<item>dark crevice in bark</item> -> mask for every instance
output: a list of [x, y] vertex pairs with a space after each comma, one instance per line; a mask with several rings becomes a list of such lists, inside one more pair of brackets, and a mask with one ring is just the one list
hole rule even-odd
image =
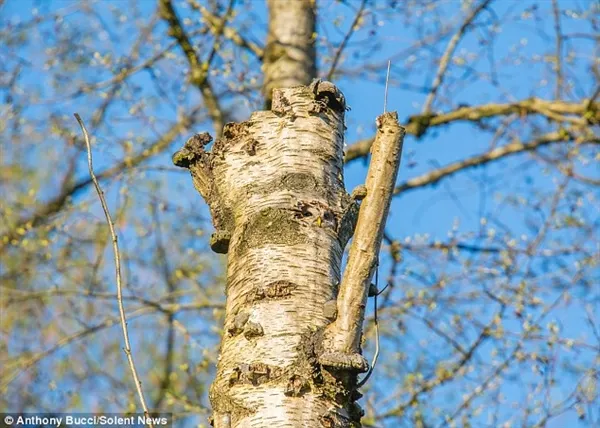
[[250, 313], [246, 311], [239, 311], [235, 316], [232, 323], [226, 328], [227, 333], [233, 336], [237, 335], [243, 332], [244, 328], [250, 317]]
[[265, 285], [266, 286], [260, 286], [252, 291], [247, 298], [247, 302], [250, 303], [263, 300], [275, 300], [289, 298], [292, 294], [299, 286], [298, 284], [290, 281], [282, 280], [278, 280]]
[[244, 383], [250, 384], [254, 386], [258, 386], [270, 382], [276, 382], [283, 378], [285, 372], [283, 368], [271, 366], [263, 363], [251, 363], [249, 364], [242, 364], [239, 366], [234, 368], [229, 378], [229, 386], [233, 386], [237, 384]]

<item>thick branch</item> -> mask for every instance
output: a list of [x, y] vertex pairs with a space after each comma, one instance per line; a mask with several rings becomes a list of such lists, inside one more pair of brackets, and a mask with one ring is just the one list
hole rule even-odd
[[384, 113], [377, 120], [378, 130], [372, 150], [372, 158], [366, 182], [367, 194], [361, 205], [353, 242], [350, 249], [348, 263], [341, 282], [337, 302], [338, 317], [327, 330], [326, 337], [329, 341], [327, 348], [335, 353], [352, 355], [360, 353], [360, 340], [365, 307], [369, 288], [378, 257], [384, 230], [385, 223], [400, 162], [404, 130], [397, 121], [397, 113]]
[[210, 208], [211, 214], [216, 231], [211, 237], [210, 244], [214, 252], [221, 253], [227, 253], [229, 244], [231, 223], [229, 218], [228, 211], [224, 206], [224, 200], [220, 197], [219, 192], [215, 184], [213, 169], [213, 153], [205, 151], [205, 147], [212, 141], [212, 137], [207, 133], [193, 135], [185, 144], [183, 148], [174, 154], [172, 159], [174, 164], [180, 167], [188, 168], [191, 173], [195, 187]]
[[[549, 101], [537, 98], [529, 98], [516, 103], [498, 104], [488, 104], [471, 107], [462, 107], [449, 112], [437, 115], [418, 115], [410, 117], [408, 122], [404, 127], [407, 134], [422, 138], [429, 128], [460, 121], [478, 122], [483, 119], [499, 116], [505, 116], [513, 114], [518, 114], [522, 116], [538, 114], [558, 122], [567, 122], [577, 126], [586, 126], [590, 123], [600, 123], [600, 111], [597, 103], [584, 100], [580, 103], [572, 103], [561, 101]], [[346, 152], [345, 163], [368, 155], [374, 138], [368, 138], [351, 145]]]
[[596, 144], [600, 144], [600, 138], [596, 136], [592, 135], [584, 137], [575, 138], [564, 131], [560, 131], [547, 134], [529, 143], [523, 143], [518, 141], [496, 148], [485, 153], [462, 160], [434, 170], [416, 177], [398, 185], [394, 190], [394, 196], [414, 189], [436, 184], [439, 181], [458, 172], [468, 169], [481, 166], [508, 156], [529, 151], [533, 151], [541, 147], [554, 143], [575, 141], [580, 144], [589, 143]]

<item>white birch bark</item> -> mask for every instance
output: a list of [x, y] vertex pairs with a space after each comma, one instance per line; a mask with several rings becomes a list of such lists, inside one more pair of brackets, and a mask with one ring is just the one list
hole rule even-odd
[[316, 0], [267, 0], [269, 15], [267, 39], [263, 61], [263, 92], [268, 109], [271, 104], [271, 97], [275, 88], [286, 88], [309, 84], [316, 75], [316, 52], [315, 48], [316, 36]]
[[345, 427], [359, 424], [359, 411], [354, 402], [358, 396], [352, 391], [357, 377], [340, 376], [334, 369], [321, 367], [318, 360], [324, 328], [335, 318], [335, 304], [343, 250], [353, 230], [358, 207], [344, 189], [342, 164], [345, 102], [342, 95], [332, 83], [316, 81], [309, 86], [275, 90], [271, 111], [255, 112], [247, 122], [226, 125], [221, 139], [208, 151], [203, 147], [211, 140], [207, 133], [192, 137], [174, 157], [175, 164], [190, 168], [196, 187], [210, 207], [217, 230], [211, 239], [212, 248], [218, 252], [228, 252], [226, 317], [216, 377], [210, 393], [216, 427]]

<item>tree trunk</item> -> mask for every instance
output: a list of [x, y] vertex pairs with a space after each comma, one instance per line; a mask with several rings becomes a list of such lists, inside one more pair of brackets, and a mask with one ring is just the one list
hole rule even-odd
[[[315, 348], [320, 333], [329, 322], [324, 311], [327, 302], [334, 299], [339, 281], [342, 252], [352, 230], [353, 203], [344, 189], [342, 175], [344, 101], [331, 84], [316, 84], [312, 87], [300, 87], [275, 91], [272, 111], [255, 112], [248, 122], [226, 125], [222, 139], [216, 142], [209, 154], [202, 147], [211, 140], [207, 135], [193, 137], [175, 157], [176, 164], [190, 167], [197, 188], [210, 206], [217, 231], [210, 240], [216, 252], [228, 252], [226, 321], [216, 379], [210, 391], [216, 427], [302, 427], [319, 426], [319, 421], [331, 407], [336, 407], [336, 392], [347, 396], [347, 389], [336, 385], [318, 368]], [[325, 107], [330, 99], [334, 108]]]
[[263, 62], [264, 79], [263, 90], [267, 108], [271, 108], [273, 89], [307, 85], [316, 77], [316, 52], [315, 48], [316, 36], [316, 0], [295, 0], [291, 1], [273, 0], [268, 0], [269, 18], [267, 40]]
[[[211, 247], [217, 252], [228, 253], [225, 326], [215, 380], [210, 393], [215, 427], [341, 427], [360, 426], [361, 410], [354, 402], [361, 396], [356, 392], [357, 375], [369, 366], [359, 353], [345, 356], [334, 349], [323, 349], [325, 330], [336, 318], [342, 254], [356, 224], [359, 203], [345, 191], [343, 179], [344, 97], [333, 84], [316, 80], [309, 86], [274, 90], [272, 110], [255, 112], [247, 122], [226, 125], [221, 139], [215, 142], [210, 152], [204, 148], [212, 139], [207, 133], [193, 136], [174, 157], [175, 164], [190, 169], [195, 186], [209, 205], [217, 231], [211, 236]], [[364, 309], [364, 299], [357, 303]]]

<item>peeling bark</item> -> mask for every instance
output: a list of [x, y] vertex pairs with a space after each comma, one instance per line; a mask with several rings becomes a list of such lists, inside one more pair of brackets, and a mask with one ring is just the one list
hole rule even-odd
[[323, 333], [340, 311], [336, 303], [343, 251], [356, 225], [359, 199], [366, 197], [361, 187], [351, 196], [345, 190], [343, 180], [344, 97], [333, 84], [316, 80], [310, 86], [274, 90], [272, 111], [255, 112], [247, 122], [226, 125], [222, 137], [207, 151], [210, 136], [203, 134], [193, 136], [173, 158], [176, 165], [189, 168], [196, 188], [209, 205], [216, 230], [211, 241], [214, 251], [228, 253], [225, 333], [222, 340], [216, 378], [210, 392], [215, 427], [343, 427], [360, 426], [361, 410], [354, 402], [361, 396], [356, 390], [356, 374], [368, 368], [363, 361], [342, 361], [323, 346]]

